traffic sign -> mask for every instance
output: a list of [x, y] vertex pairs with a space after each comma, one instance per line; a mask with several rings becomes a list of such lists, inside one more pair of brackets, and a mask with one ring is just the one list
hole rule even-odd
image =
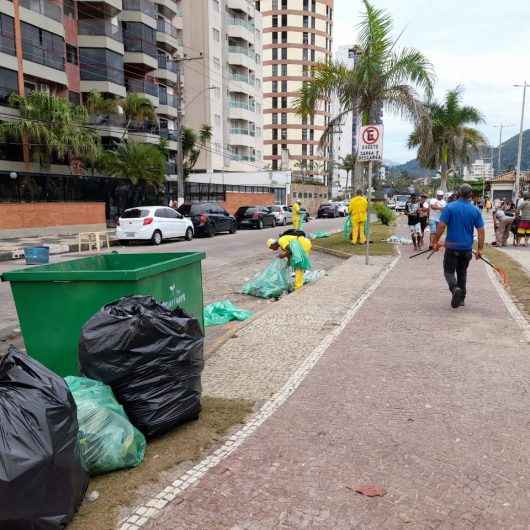
[[357, 150], [357, 160], [361, 162], [370, 161], [383, 161], [383, 125], [369, 125], [360, 128], [357, 141], [358, 145]]

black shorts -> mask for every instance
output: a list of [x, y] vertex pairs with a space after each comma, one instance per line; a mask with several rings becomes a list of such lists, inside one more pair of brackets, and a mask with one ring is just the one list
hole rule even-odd
[[429, 220], [428, 217], [421, 217], [420, 220], [421, 227], [422, 231], [426, 231], [425, 230], [428, 225]]

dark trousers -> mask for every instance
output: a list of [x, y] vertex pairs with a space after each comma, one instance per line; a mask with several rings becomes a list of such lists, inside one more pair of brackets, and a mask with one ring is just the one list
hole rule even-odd
[[449, 249], [446, 249], [444, 257], [444, 274], [450, 290], [452, 292], [457, 285], [462, 290], [465, 298], [466, 293], [467, 273], [467, 269], [472, 257], [472, 251], [461, 251]]

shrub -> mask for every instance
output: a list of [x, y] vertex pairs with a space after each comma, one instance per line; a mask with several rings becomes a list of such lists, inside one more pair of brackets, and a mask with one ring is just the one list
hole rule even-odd
[[375, 203], [373, 208], [378, 218], [382, 224], [388, 226], [395, 221], [395, 216], [394, 212], [383, 203]]

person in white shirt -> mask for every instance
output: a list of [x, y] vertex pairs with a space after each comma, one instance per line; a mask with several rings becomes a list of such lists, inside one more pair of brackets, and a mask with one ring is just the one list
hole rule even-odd
[[429, 210], [430, 238], [430, 244], [432, 247], [434, 236], [436, 233], [441, 214], [443, 210], [447, 205], [447, 203], [444, 199], [444, 194], [442, 190], [438, 190], [436, 194], [436, 198], [430, 199], [429, 204]]

